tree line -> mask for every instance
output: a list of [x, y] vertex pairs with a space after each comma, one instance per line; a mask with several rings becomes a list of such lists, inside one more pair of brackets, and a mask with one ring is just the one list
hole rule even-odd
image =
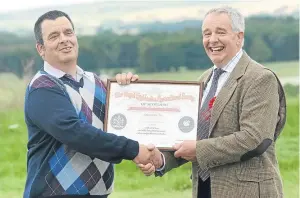
[[[188, 28], [175, 32], [149, 32], [136, 35], [122, 34], [124, 35], [117, 35], [110, 31], [104, 32], [91, 36], [78, 36], [79, 48], [79, 53], [78, 64], [85, 69], [100, 74], [101, 69], [109, 69], [118, 72], [125, 68], [130, 68], [140, 73], [147, 72], [175, 71], [183, 67], [187, 69], [206, 69], [212, 65], [203, 48], [202, 41], [201, 27], [197, 28]], [[244, 48], [248, 54], [258, 62], [285, 61], [299, 59], [299, 19], [291, 17], [275, 17], [257, 16], [255, 17], [246, 18], [245, 43]], [[33, 37], [21, 38], [15, 35], [7, 33], [0, 33], [0, 72], [11, 72], [20, 77], [29, 76], [33, 75], [36, 71], [42, 67], [42, 61], [35, 49], [35, 42]]]

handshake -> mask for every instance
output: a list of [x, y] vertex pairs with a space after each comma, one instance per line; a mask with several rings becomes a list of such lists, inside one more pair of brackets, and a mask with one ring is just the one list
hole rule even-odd
[[137, 156], [133, 159], [133, 162], [135, 162], [142, 172], [147, 176], [148, 176], [152, 175], [155, 171], [157, 169], [161, 168], [164, 164], [161, 152], [157, 149], [154, 145], [150, 144], [147, 146], [140, 144], [139, 147], [139, 152]]

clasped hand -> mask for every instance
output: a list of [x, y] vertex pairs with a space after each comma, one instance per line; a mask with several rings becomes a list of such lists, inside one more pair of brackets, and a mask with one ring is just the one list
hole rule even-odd
[[134, 160], [133, 160], [145, 175], [148, 176], [152, 175], [155, 171], [155, 169], [162, 167], [163, 163], [161, 152], [154, 146], [154, 145], [150, 144], [146, 146], [144, 145], [140, 145], [139, 148], [139, 153]]
[[[196, 161], [196, 141], [190, 140], [186, 140], [179, 144], [175, 144], [173, 147], [174, 151], [174, 157], [178, 158], [182, 158], [188, 161]], [[157, 168], [153, 164], [149, 163], [145, 165], [140, 164], [139, 167], [142, 172], [147, 176], [149, 176], [153, 174]], [[163, 165], [163, 161], [162, 161], [162, 165]]]

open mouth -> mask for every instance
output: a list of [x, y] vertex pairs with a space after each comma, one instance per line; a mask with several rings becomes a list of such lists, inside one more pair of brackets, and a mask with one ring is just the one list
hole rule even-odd
[[72, 47], [64, 47], [66, 48], [62, 48], [61, 51], [70, 51]]
[[225, 47], [209, 47], [209, 50], [212, 52], [219, 52], [223, 51]]

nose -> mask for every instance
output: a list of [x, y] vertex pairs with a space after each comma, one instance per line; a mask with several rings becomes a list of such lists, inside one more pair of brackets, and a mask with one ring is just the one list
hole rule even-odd
[[68, 37], [64, 34], [62, 33], [61, 32], [60, 36], [59, 40], [60, 38], [60, 43], [63, 43], [68, 41]]
[[213, 43], [218, 41], [218, 35], [214, 33], [212, 33], [209, 39], [210, 40], [208, 41]]

